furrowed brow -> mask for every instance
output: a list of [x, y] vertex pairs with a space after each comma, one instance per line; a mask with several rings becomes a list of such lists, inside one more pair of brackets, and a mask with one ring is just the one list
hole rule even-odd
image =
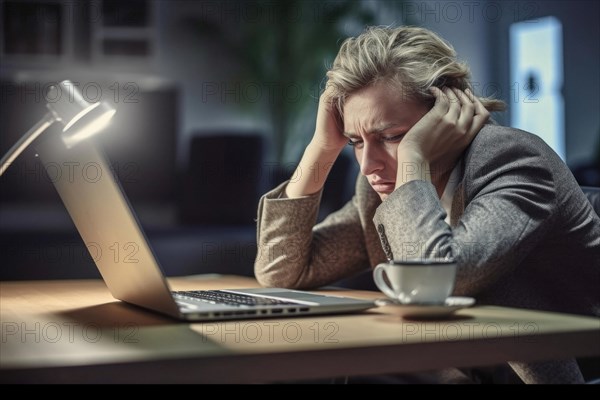
[[[373, 129], [367, 132], [367, 135], [380, 135], [393, 128], [401, 129], [404, 128], [400, 125], [396, 124], [389, 124], [387, 125]], [[353, 132], [343, 132], [343, 135], [349, 138], [356, 138], [361, 136]]]

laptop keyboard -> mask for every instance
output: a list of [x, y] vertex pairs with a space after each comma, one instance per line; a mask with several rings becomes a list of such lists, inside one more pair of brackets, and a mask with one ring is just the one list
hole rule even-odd
[[264, 297], [260, 297], [217, 290], [200, 290], [198, 291], [176, 291], [172, 292], [175, 298], [183, 300], [188, 299], [200, 300], [212, 304], [223, 304], [242, 307], [247, 306], [267, 306], [290, 305], [296, 305], [300, 303], [286, 301]]

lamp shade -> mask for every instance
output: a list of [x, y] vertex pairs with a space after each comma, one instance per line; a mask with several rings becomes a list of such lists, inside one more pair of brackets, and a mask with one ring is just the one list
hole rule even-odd
[[46, 95], [47, 105], [49, 112], [18, 140], [0, 160], [0, 177], [23, 150], [56, 121], [60, 121], [64, 126], [61, 137], [67, 148], [70, 148], [80, 141], [93, 135], [108, 125], [116, 110], [104, 102], [92, 103], [87, 102], [71, 81], [66, 80], [50, 87]]
[[78, 142], [91, 136], [98, 132], [108, 125], [116, 110], [105, 102], [91, 103], [85, 100], [81, 93], [71, 81], [66, 80], [50, 87], [46, 95], [47, 105], [48, 109], [53, 113], [54, 117], [64, 125], [62, 138], [66, 146], [70, 148]]

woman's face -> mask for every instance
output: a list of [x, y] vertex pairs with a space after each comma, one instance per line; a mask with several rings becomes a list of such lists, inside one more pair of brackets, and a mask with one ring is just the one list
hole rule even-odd
[[397, 148], [403, 137], [413, 125], [429, 111], [428, 107], [424, 104], [411, 100], [393, 85], [380, 83], [365, 88], [353, 94], [346, 99], [344, 110], [344, 134], [354, 148], [356, 158], [360, 166], [361, 173], [366, 176], [371, 186], [383, 201], [394, 189], [398, 167]]

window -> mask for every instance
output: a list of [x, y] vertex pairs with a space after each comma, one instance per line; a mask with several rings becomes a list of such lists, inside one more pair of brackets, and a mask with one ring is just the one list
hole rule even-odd
[[540, 136], [565, 161], [564, 102], [562, 94], [563, 78], [562, 26], [559, 20], [553, 17], [547, 17], [534, 20], [515, 23], [510, 26], [510, 66], [512, 103], [511, 112], [511, 125], [516, 128], [525, 130]]

